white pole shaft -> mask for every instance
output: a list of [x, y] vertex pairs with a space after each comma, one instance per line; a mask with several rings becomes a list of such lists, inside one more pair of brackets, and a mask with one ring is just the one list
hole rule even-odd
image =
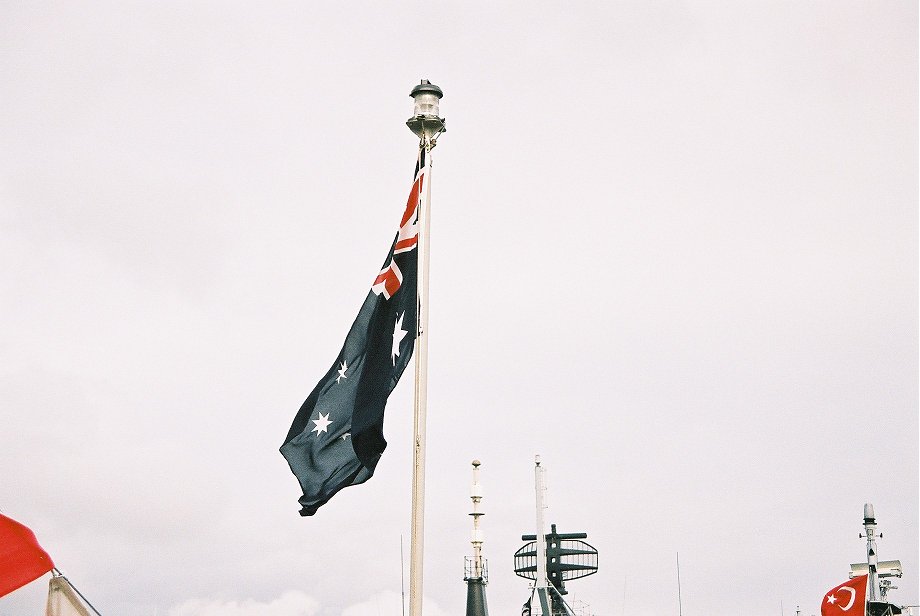
[[409, 616], [422, 616], [424, 533], [425, 461], [427, 394], [428, 326], [429, 248], [430, 215], [431, 155], [430, 140], [426, 137], [421, 145], [425, 150], [427, 171], [423, 181], [424, 200], [419, 203], [418, 277], [418, 335], [415, 342], [414, 450], [413, 463], [410, 558]]
[[867, 562], [869, 570], [868, 579], [868, 601], [872, 602], [877, 601], [878, 589], [878, 581], [877, 568], [878, 560], [875, 539], [876, 523], [866, 521], [864, 527], [866, 532], [867, 542]]
[[682, 616], [682, 608], [681, 593], [680, 578], [679, 555], [678, 551], [676, 556], [677, 566], [677, 586], [678, 592], [679, 612], [679, 616]]
[[537, 589], [543, 588], [547, 588], [546, 545], [546, 540], [544, 528], [545, 494], [545, 485], [544, 470], [541, 465], [540, 456], [535, 456], [535, 481], [536, 503], [536, 561], [537, 570], [535, 584]]

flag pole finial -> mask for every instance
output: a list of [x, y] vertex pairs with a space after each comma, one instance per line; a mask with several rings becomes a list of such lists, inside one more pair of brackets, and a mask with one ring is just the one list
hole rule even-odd
[[410, 97], [414, 99], [414, 114], [406, 123], [410, 130], [423, 141], [433, 145], [440, 133], [446, 132], [445, 119], [439, 116], [439, 101], [443, 96], [443, 92], [440, 87], [431, 83], [426, 79], [422, 79], [420, 84], [415, 86], [410, 93]]

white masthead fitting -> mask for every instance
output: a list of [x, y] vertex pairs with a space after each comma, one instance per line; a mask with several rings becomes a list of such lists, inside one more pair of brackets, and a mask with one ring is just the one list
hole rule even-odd
[[424, 141], [434, 143], [439, 133], [446, 132], [445, 119], [439, 116], [439, 102], [443, 95], [443, 91], [437, 86], [430, 83], [427, 79], [423, 79], [420, 84], [414, 87], [409, 96], [414, 99], [414, 116], [405, 122], [411, 131]]

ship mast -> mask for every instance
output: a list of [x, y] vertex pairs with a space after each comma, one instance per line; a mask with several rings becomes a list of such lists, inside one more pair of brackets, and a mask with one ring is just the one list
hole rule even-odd
[[422, 616], [424, 531], [425, 453], [427, 398], [428, 320], [429, 258], [431, 164], [430, 156], [438, 136], [446, 130], [444, 118], [439, 117], [439, 101], [443, 96], [442, 89], [424, 79], [409, 94], [414, 100], [414, 115], [405, 123], [419, 139], [420, 155], [425, 155], [429, 168], [424, 188], [424, 201], [418, 205], [419, 240], [418, 245], [418, 282], [417, 289], [418, 311], [417, 334], [414, 351], [415, 370], [412, 502], [410, 550], [410, 563], [409, 616]]
[[865, 536], [867, 540], [867, 562], [869, 571], [868, 576], [868, 602], [874, 602], [878, 600], [878, 562], [876, 545], [875, 541], [877, 525], [875, 519], [874, 508], [871, 503], [864, 504], [864, 520]]
[[[521, 547], [514, 555], [516, 575], [534, 581], [532, 594], [538, 597], [542, 616], [572, 616], [573, 612], [563, 598], [567, 593], [565, 581], [592, 575], [597, 572], [597, 549], [581, 540], [587, 538], [587, 533], [558, 533], [556, 524], [552, 524], [549, 534], [545, 529], [545, 470], [541, 463], [540, 456], [535, 456], [536, 532], [532, 535], [522, 535], [522, 540], [531, 542]], [[532, 604], [532, 597], [525, 606], [528, 611]]]
[[473, 529], [472, 530], [471, 541], [473, 548], [472, 577], [479, 578], [483, 578], [483, 564], [482, 551], [483, 537], [480, 525], [480, 518], [485, 514], [478, 509], [482, 499], [482, 490], [479, 481], [479, 467], [482, 463], [478, 460], [473, 460], [472, 464], [473, 470], [473, 477], [471, 487], [472, 512], [469, 514], [472, 518]]
[[543, 615], [550, 615], [551, 611], [547, 599], [547, 590], [548, 584], [547, 577], [545, 523], [544, 516], [546, 507], [545, 496], [546, 491], [544, 469], [541, 465], [541, 456], [535, 455], [535, 485], [536, 507], [536, 570], [535, 587], [536, 593], [539, 598]]
[[900, 560], [884, 561], [878, 561], [876, 538], [882, 538], [882, 533], [878, 533], [874, 509], [872, 503], [865, 503], [864, 508], [864, 524], [865, 534], [860, 533], [860, 537], [866, 538], [866, 550], [867, 558], [865, 563], [850, 564], [850, 578], [863, 575], [867, 575], [867, 614], [874, 616], [891, 616], [902, 613], [902, 607], [889, 603], [887, 595], [888, 591], [896, 588], [889, 578], [900, 578], [903, 574]]
[[487, 562], [482, 556], [483, 535], [480, 526], [480, 519], [484, 514], [479, 508], [482, 498], [482, 490], [479, 481], [479, 460], [472, 460], [473, 476], [471, 487], [472, 512], [468, 515], [472, 516], [472, 530], [471, 541], [473, 548], [473, 556], [465, 559], [464, 579], [467, 583], [467, 599], [466, 616], [488, 616], [485, 586], [488, 582]]

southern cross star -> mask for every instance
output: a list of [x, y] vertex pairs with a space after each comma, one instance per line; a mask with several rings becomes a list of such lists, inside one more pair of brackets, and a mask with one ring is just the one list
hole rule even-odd
[[341, 436], [341, 438], [343, 441], [350, 437], [352, 433], [348, 432]]
[[342, 378], [347, 379], [346, 371], [348, 370], [347, 361], [343, 360], [340, 365], [338, 372], [339, 377], [336, 377], [336, 383], [339, 383]]
[[316, 426], [310, 431], [314, 432], [318, 435], [321, 433], [326, 433], [328, 430], [328, 426], [333, 422], [329, 418], [329, 414], [324, 415], [320, 411], [318, 419], [311, 420]]
[[402, 329], [403, 320], [405, 313], [403, 312], [397, 319], [394, 326], [392, 347], [392, 351], [391, 353], [393, 365], [395, 366], [396, 357], [400, 356], [400, 344], [402, 340], [408, 333], [407, 331]]

